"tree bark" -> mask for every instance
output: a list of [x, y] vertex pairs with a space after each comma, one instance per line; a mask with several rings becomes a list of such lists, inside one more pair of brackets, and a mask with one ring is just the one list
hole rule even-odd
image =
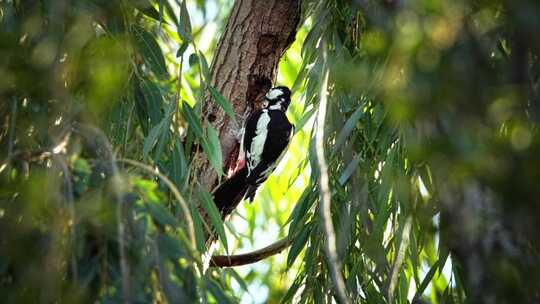
[[[220, 40], [211, 67], [211, 84], [226, 98], [231, 102], [239, 125], [235, 125], [218, 105], [209, 96], [205, 102], [203, 114], [208, 120], [219, 132], [225, 171], [230, 168], [235, 166], [239, 148], [238, 134], [248, 113], [255, 108], [259, 107], [266, 91], [271, 88], [276, 78], [278, 65], [280, 58], [295, 39], [296, 31], [300, 18], [300, 0], [294, 0], [236, 0], [232, 10], [228, 22]], [[198, 170], [197, 175], [199, 181], [212, 190], [217, 182], [217, 175], [204, 156], [199, 156], [196, 160]]]

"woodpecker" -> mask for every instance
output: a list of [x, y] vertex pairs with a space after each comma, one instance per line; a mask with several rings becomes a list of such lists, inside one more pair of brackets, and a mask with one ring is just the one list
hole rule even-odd
[[291, 92], [286, 86], [278, 86], [269, 90], [265, 96], [265, 102], [263, 108], [252, 113], [246, 121], [240, 146], [239, 157], [239, 167], [234, 175], [227, 180], [214, 191], [214, 200], [218, 208], [223, 214], [228, 207], [233, 207], [245, 197], [251, 202], [255, 195], [257, 189], [269, 176], [273, 172], [290, 141], [293, 129], [293, 125], [289, 121], [285, 113], [291, 101]]

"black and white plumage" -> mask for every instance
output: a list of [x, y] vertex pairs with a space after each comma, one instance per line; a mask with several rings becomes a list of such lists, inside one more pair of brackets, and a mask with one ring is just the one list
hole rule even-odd
[[265, 106], [261, 109], [256, 111], [249, 116], [245, 125], [240, 147], [239, 162], [241, 163], [245, 162], [245, 165], [230, 178], [221, 185], [214, 193], [214, 200], [219, 208], [224, 205], [228, 205], [233, 201], [240, 200], [245, 197], [249, 200], [253, 200], [258, 186], [264, 182], [276, 167], [279, 160], [284, 153], [286, 148], [290, 142], [293, 126], [289, 121], [285, 113], [291, 101], [291, 92], [287, 87], [279, 86], [269, 90], [265, 97]]

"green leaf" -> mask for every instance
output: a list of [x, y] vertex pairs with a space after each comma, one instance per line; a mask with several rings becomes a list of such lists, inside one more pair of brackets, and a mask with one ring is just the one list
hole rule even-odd
[[184, 249], [182, 245], [179, 240], [168, 235], [162, 234], [158, 234], [157, 241], [160, 252], [165, 257], [173, 259], [177, 259], [185, 255]]
[[172, 149], [171, 164], [171, 173], [170, 173], [172, 181], [175, 183], [176, 187], [180, 190], [184, 189], [184, 183], [186, 179], [188, 170], [182, 144], [178, 138], [176, 138], [174, 148]]
[[164, 2], [163, 0], [165, 7], [165, 9], [167, 13], [172, 20], [174, 24], [178, 27], [179, 25], [178, 19], [175, 13], [173, 8], [169, 2], [170, 1], [165, 0]]
[[342, 145], [354, 129], [358, 121], [364, 114], [364, 108], [365, 107], [361, 106], [348, 118], [342, 129], [338, 135], [335, 146], [334, 151], [338, 151], [341, 147]]
[[338, 181], [340, 185], [344, 185], [357, 168], [361, 158], [360, 157], [359, 155], [356, 155], [353, 160], [350, 161], [350, 162], [340, 176]]
[[295, 260], [302, 250], [307, 242], [309, 234], [311, 230], [311, 226], [310, 224], [306, 224], [302, 229], [297, 237], [293, 242], [289, 251], [287, 258], [287, 267], [291, 267]]
[[209, 68], [208, 63], [203, 53], [199, 51], [198, 58], [199, 56], [199, 61], [201, 66], [201, 70], [204, 77], [205, 82], [209, 83], [210, 79], [210, 72]]
[[157, 145], [156, 151], [154, 156], [154, 160], [157, 162], [159, 160], [165, 146], [165, 145], [169, 138], [170, 133], [170, 127], [173, 115], [176, 110], [176, 105], [177, 105], [176, 101], [172, 100], [170, 102], [168, 107], [164, 119], [163, 117], [164, 126], [163, 124], [163, 129], [159, 138]]
[[143, 148], [143, 158], [147, 158], [150, 151], [152, 150], [156, 143], [158, 138], [160, 135], [165, 124], [165, 119], [159, 123], [151, 129], [147, 137], [145, 138]]
[[235, 123], [236, 121], [235, 113], [229, 101], [224, 97], [223, 97], [219, 91], [209, 84], [208, 83], [208, 88], [214, 100], [225, 112]]
[[186, 0], [184, 0], [180, 6], [180, 20], [179, 25], [177, 28], [178, 35], [184, 40], [187, 41], [191, 41], [192, 39], [192, 32], [190, 18], [187, 9], [186, 4]]
[[296, 123], [295, 128], [295, 132], [299, 132], [310, 119], [316, 111], [318, 109], [314, 107], [312, 108], [306, 112], [304, 114], [300, 120]]
[[182, 113], [189, 125], [189, 127], [197, 137], [197, 138], [202, 139], [204, 138], [203, 134], [203, 130], [199, 120], [195, 114], [192, 108], [186, 102], [182, 102]]
[[153, 82], [145, 78], [140, 82], [141, 86], [142, 94], [146, 102], [148, 114], [151, 124], [154, 126], [160, 122], [162, 118], [162, 114], [161, 110], [163, 105], [163, 98], [159, 89], [157, 85]]
[[189, 66], [192, 67], [198, 64], [199, 59], [197, 54], [195, 53], [193, 53], [189, 56], [188, 60]]
[[244, 280], [233, 268], [231, 268], [227, 269], [227, 271], [231, 276], [231, 277], [235, 279], [242, 289], [243, 290], [247, 292], [248, 290], [247, 284], [246, 284]]
[[139, 52], [143, 58], [148, 67], [158, 78], [163, 79], [167, 79], [169, 75], [167, 69], [164, 56], [160, 47], [153, 35], [141, 27], [137, 26], [133, 26], [133, 31], [135, 38], [137, 48]]
[[208, 279], [206, 285], [211, 294], [214, 296], [217, 303], [233, 303], [229, 297], [225, 294], [220, 286], [212, 280]]
[[420, 299], [424, 291], [427, 287], [431, 281], [437, 270], [438, 269], [439, 261], [436, 261], [432, 266], [428, 272], [425, 276], [418, 288], [414, 297], [414, 299]]
[[179, 224], [175, 217], [164, 207], [156, 203], [147, 203], [146, 206], [148, 211], [156, 221], [160, 224], [164, 226], [168, 225], [173, 227], [177, 227], [180, 225]]
[[224, 246], [227, 253], [228, 253], [228, 244], [223, 222], [220, 214], [212, 198], [208, 192], [200, 187], [199, 188], [199, 195], [201, 199], [201, 203], [208, 216], [209, 216], [213, 226], [216, 230], [218, 235]]
[[189, 46], [189, 42], [185, 41], [184, 40], [177, 51], [176, 56], [178, 58], [182, 56], [188, 47]]
[[201, 217], [199, 211], [195, 208], [190, 208], [191, 210], [191, 215], [193, 219], [195, 231], [196, 243], [197, 250], [200, 252], [204, 252], [206, 251], [205, 238], [204, 229]]
[[207, 138], [203, 139], [202, 142], [203, 149], [213, 167], [219, 175], [223, 175], [222, 160], [222, 154], [218, 132], [211, 124], [207, 123], [206, 126], [207, 134]]

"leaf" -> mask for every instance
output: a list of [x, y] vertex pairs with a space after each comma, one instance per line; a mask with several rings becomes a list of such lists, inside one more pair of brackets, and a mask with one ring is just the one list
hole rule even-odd
[[207, 84], [210, 80], [210, 72], [209, 68], [208, 63], [203, 53], [199, 51], [198, 58], [199, 56], [199, 61], [201, 66], [201, 70], [204, 77], [205, 82], [207, 82]]
[[295, 128], [295, 132], [299, 132], [310, 119], [313, 115], [316, 112], [317, 108], [313, 107], [311, 109], [304, 113], [301, 119], [296, 123]]
[[174, 24], [178, 27], [179, 25], [178, 19], [175, 13], [173, 8], [169, 2], [170, 1], [165, 0], [164, 2], [165, 8], [166, 11], [169, 16], [172, 20]]
[[428, 272], [425, 276], [418, 288], [414, 297], [414, 299], [420, 299], [424, 291], [427, 287], [431, 281], [438, 268], [439, 262], [440, 261], [436, 261], [432, 266]]
[[162, 118], [162, 114], [161, 110], [163, 105], [163, 98], [159, 89], [157, 85], [153, 82], [148, 79], [144, 78], [140, 81], [142, 94], [146, 102], [147, 109], [151, 124], [154, 126], [160, 122]]
[[223, 97], [219, 91], [209, 84], [208, 83], [208, 88], [214, 100], [225, 112], [235, 123], [236, 121], [235, 113], [229, 101], [224, 97]]
[[217, 303], [233, 303], [229, 297], [224, 293], [221, 287], [212, 280], [208, 279], [206, 284], [211, 294], [214, 296]]
[[178, 34], [183, 40], [187, 41], [191, 41], [192, 39], [192, 32], [190, 18], [187, 9], [186, 4], [186, 0], [184, 0], [180, 6], [180, 15], [179, 26], [177, 26], [177, 30]]
[[163, 129], [159, 138], [157, 145], [156, 151], [154, 157], [155, 162], [159, 161], [159, 160], [170, 134], [170, 127], [173, 113], [176, 111], [176, 107], [177, 103], [174, 100], [170, 102], [168, 107], [164, 119], [163, 117], [164, 126], [163, 124]]
[[150, 151], [152, 150], [156, 143], [159, 135], [160, 135], [165, 124], [165, 119], [159, 123], [151, 129], [147, 137], [145, 138], [143, 148], [143, 158], [147, 158]]
[[176, 187], [180, 190], [184, 189], [184, 183], [186, 179], [188, 169], [187, 164], [184, 153], [182, 144], [178, 138], [176, 138], [174, 148], [172, 149], [171, 164], [171, 173], [170, 173], [172, 181], [175, 183]]
[[179, 240], [168, 235], [163, 234], [159, 234], [157, 238], [157, 243], [161, 254], [168, 258], [177, 259], [185, 255], [184, 249], [182, 245]]
[[288, 236], [293, 238], [294, 233], [296, 233], [298, 225], [300, 224], [306, 215], [308, 210], [313, 202], [311, 196], [313, 193], [313, 189], [314, 185], [312, 183], [307, 186], [298, 202], [294, 208], [289, 218], [285, 224], [291, 222], [289, 229]]
[[176, 219], [166, 208], [156, 203], [147, 203], [146, 206], [148, 211], [156, 221], [160, 224], [164, 226], [167, 225], [174, 227], [178, 227], [179, 225], [178, 221]]
[[350, 177], [355, 171], [360, 161], [360, 155], [356, 155], [353, 160], [350, 161], [350, 162], [340, 176], [338, 181], [340, 185], [344, 185]]
[[148, 67], [158, 78], [163, 79], [168, 78], [168, 73], [164, 57], [161, 49], [159, 45], [152, 34], [147, 31], [141, 27], [137, 26], [133, 26], [133, 33], [135, 34], [136, 46]]
[[207, 138], [203, 139], [202, 144], [205, 152], [211, 164], [216, 171], [219, 175], [223, 175], [222, 160], [222, 154], [219, 136], [217, 131], [211, 124], [207, 123], [206, 126], [207, 134]]
[[334, 151], [338, 151], [347, 138], [354, 129], [358, 121], [364, 114], [364, 107], [360, 106], [347, 120], [337, 137], [335, 145]]
[[283, 298], [282, 297], [281, 303], [290, 303], [293, 301], [291, 301], [296, 294], [298, 290], [302, 284], [303, 279], [304, 278], [300, 277], [295, 280], [295, 281], [289, 288], [287, 292]]
[[199, 139], [203, 139], [203, 130], [198, 118], [197, 117], [193, 111], [193, 109], [186, 102], [182, 102], [182, 113], [184, 117], [188, 123], [190, 128], [193, 132]]
[[200, 252], [204, 252], [206, 251], [205, 238], [204, 230], [202, 220], [199, 211], [194, 208], [190, 208], [191, 210], [191, 215], [193, 219], [195, 231], [196, 243], [197, 250]]
[[289, 251], [287, 258], [287, 267], [291, 267], [295, 260], [302, 250], [307, 242], [309, 234], [311, 230], [311, 225], [307, 224], [302, 228], [302, 229], [295, 240], [293, 240], [293, 242]]
[[216, 230], [220, 239], [224, 246], [227, 253], [228, 253], [228, 244], [223, 222], [220, 214], [212, 198], [208, 192], [200, 187], [199, 188], [199, 197], [200, 195], [202, 205], [208, 216], [209, 216], [213, 226]]
[[247, 285], [244, 280], [233, 268], [229, 268], [227, 271], [238, 283], [242, 289], [243, 290], [247, 292], [248, 292], [248, 288]]
[[188, 60], [188, 64], [189, 62], [190, 67], [192, 67], [198, 64], [198, 59], [199, 61], [198, 55], [196, 53], [192, 53], [189, 57]]
[[189, 42], [185, 41], [184, 40], [177, 51], [176, 56], [178, 58], [182, 56], [188, 47], [189, 46]]

